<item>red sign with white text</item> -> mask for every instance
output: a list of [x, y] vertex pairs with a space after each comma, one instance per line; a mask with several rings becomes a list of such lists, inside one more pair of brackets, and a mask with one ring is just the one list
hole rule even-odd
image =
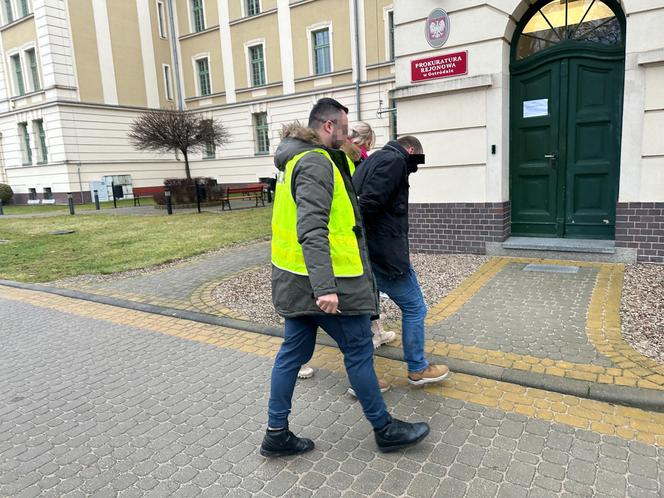
[[424, 59], [420, 59], [411, 61], [411, 81], [420, 81], [432, 79], [464, 75], [468, 73], [467, 63], [468, 51], [454, 53], [436, 56]]

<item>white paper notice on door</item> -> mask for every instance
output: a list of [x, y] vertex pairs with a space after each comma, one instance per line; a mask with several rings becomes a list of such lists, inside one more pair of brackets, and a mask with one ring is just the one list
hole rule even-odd
[[548, 99], [534, 99], [536, 100], [523, 101], [523, 118], [527, 118], [543, 116], [548, 116]]

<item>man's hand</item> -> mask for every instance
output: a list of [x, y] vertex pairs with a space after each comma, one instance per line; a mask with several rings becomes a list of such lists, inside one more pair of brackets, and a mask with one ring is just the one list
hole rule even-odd
[[338, 297], [336, 293], [330, 294], [319, 296], [316, 301], [316, 305], [325, 313], [334, 314], [340, 312], [338, 309]]

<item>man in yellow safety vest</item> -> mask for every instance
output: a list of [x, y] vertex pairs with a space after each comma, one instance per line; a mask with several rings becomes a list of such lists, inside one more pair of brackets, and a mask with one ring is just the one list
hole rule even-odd
[[391, 451], [416, 444], [430, 432], [427, 423], [409, 423], [392, 418], [387, 411], [374, 370], [372, 335], [369, 316], [378, 313], [378, 295], [369, 259], [361, 216], [351, 180], [351, 162], [339, 148], [348, 134], [348, 109], [335, 100], [325, 97], [319, 100], [311, 111], [307, 127], [295, 123], [284, 128], [281, 142], [275, 154], [275, 163], [279, 171], [272, 219], [272, 293], [274, 306], [279, 314], [285, 318], [285, 338], [273, 365], [268, 413], [268, 428], [261, 447], [261, 454], [268, 457], [298, 454], [314, 449], [314, 443], [309, 439], [296, 437], [287, 427], [294, 387], [300, 367], [311, 359], [315, 345], [317, 327], [324, 329], [339, 345], [351, 385], [361, 404], [366, 417], [373, 427], [378, 450]]

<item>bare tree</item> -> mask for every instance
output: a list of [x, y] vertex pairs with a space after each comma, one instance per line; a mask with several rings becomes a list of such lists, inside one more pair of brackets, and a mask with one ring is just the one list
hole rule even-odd
[[181, 152], [184, 158], [185, 164], [186, 178], [191, 179], [188, 157], [190, 153], [196, 151], [202, 151], [211, 146], [222, 146], [230, 141], [230, 135], [227, 129], [218, 121], [190, 111], [170, 110], [154, 110], [143, 113], [136, 118], [131, 125], [128, 137], [133, 146], [140, 150], [149, 150], [161, 152]]

